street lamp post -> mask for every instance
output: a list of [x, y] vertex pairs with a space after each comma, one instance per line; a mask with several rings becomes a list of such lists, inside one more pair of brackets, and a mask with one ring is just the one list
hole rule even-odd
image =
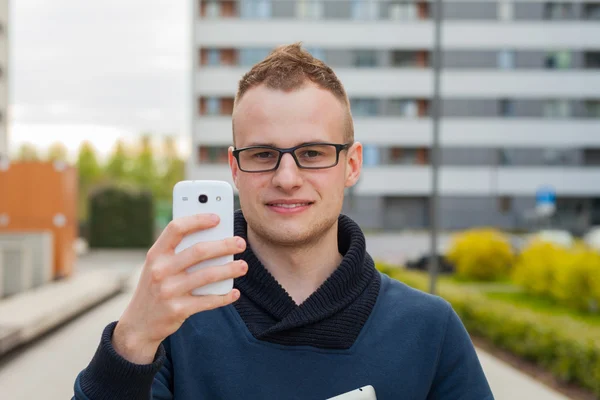
[[429, 267], [430, 279], [430, 286], [429, 290], [431, 294], [436, 294], [436, 287], [438, 271], [438, 260], [437, 256], [439, 221], [439, 175], [440, 153], [439, 124], [441, 113], [440, 84], [440, 71], [442, 66], [441, 43], [442, 0], [435, 0], [434, 5], [434, 29], [433, 68], [433, 76], [434, 80], [433, 91], [432, 123], [433, 127], [431, 159], [432, 187], [432, 192], [430, 202], [431, 246]]

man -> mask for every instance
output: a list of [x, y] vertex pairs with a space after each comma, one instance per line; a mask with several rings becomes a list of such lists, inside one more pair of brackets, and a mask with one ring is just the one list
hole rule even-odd
[[[278, 48], [241, 78], [232, 116], [234, 146], [228, 153], [233, 180], [239, 191], [241, 210], [235, 213], [235, 237], [208, 245], [202, 243], [175, 256], [174, 249], [184, 235], [219, 223], [205, 214], [172, 222], [149, 251], [136, 291], [121, 318], [105, 327], [98, 350], [87, 368], [78, 375], [75, 384], [75, 399], [327, 399], [371, 384], [378, 399], [492, 399], [493, 397], [467, 332], [448, 303], [440, 298], [412, 289], [379, 273], [366, 250], [363, 232], [351, 219], [341, 213], [345, 189], [357, 183], [362, 165], [362, 144], [355, 142], [349, 102], [345, 90], [331, 69], [295, 44]], [[228, 295], [199, 297], [189, 294], [194, 288], [227, 278], [235, 278], [235, 287]], [[235, 254], [235, 262], [186, 274], [185, 268], [197, 262], [227, 254]]]

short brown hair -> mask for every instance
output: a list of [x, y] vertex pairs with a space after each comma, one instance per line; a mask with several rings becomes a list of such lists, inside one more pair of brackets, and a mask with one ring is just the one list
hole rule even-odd
[[263, 84], [269, 88], [287, 91], [301, 88], [307, 80], [330, 92], [341, 101], [347, 110], [347, 126], [344, 136], [345, 142], [354, 142], [354, 130], [349, 99], [341, 82], [337, 77], [333, 70], [322, 61], [316, 58], [303, 48], [301, 42], [291, 44], [277, 47], [263, 60], [251, 68], [240, 80], [234, 102], [234, 109], [246, 92], [253, 87]]

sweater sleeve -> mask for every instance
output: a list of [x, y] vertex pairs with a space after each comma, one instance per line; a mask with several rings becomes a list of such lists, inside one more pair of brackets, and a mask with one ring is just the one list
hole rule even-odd
[[462, 322], [449, 303], [446, 303], [449, 308], [445, 331], [441, 344], [435, 374], [427, 400], [493, 400], [494, 398], [472, 342], [468, 333]]
[[143, 400], [163, 400], [172, 399], [170, 363], [167, 358], [164, 345], [161, 344], [151, 364], [142, 365], [129, 362], [117, 353], [112, 345], [112, 336], [117, 322], [115, 321], [106, 326], [102, 334], [99, 346], [89, 364], [76, 378], [74, 386], [74, 400], [97, 400], [120, 399]]

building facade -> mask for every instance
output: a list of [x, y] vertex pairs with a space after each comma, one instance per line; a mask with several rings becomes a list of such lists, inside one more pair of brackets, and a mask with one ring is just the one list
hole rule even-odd
[[[536, 192], [543, 186], [556, 190], [557, 208], [553, 223], [577, 232], [600, 222], [600, 1], [549, 2], [537, 0], [470, 0], [464, 1], [444, 0], [442, 30], [441, 117], [440, 225], [447, 230], [480, 225], [520, 228], [530, 226], [535, 217]], [[430, 156], [432, 143], [431, 101], [433, 93], [434, 6], [429, 1], [363, 0], [265, 0], [217, 1], [193, 0], [192, 77], [192, 150], [187, 173], [189, 179], [222, 179], [231, 182], [226, 150], [232, 141], [230, 115], [239, 78], [278, 45], [300, 41], [313, 54], [330, 65], [344, 84], [351, 101], [356, 139], [364, 145], [364, 169], [358, 185], [350, 192], [343, 210], [367, 229], [418, 229], [428, 227], [431, 184]]]
[[8, 32], [9, 10], [9, 0], [0, 0], [0, 160], [4, 157], [8, 158], [9, 149], [8, 146], [8, 129], [9, 85], [9, 41]]

